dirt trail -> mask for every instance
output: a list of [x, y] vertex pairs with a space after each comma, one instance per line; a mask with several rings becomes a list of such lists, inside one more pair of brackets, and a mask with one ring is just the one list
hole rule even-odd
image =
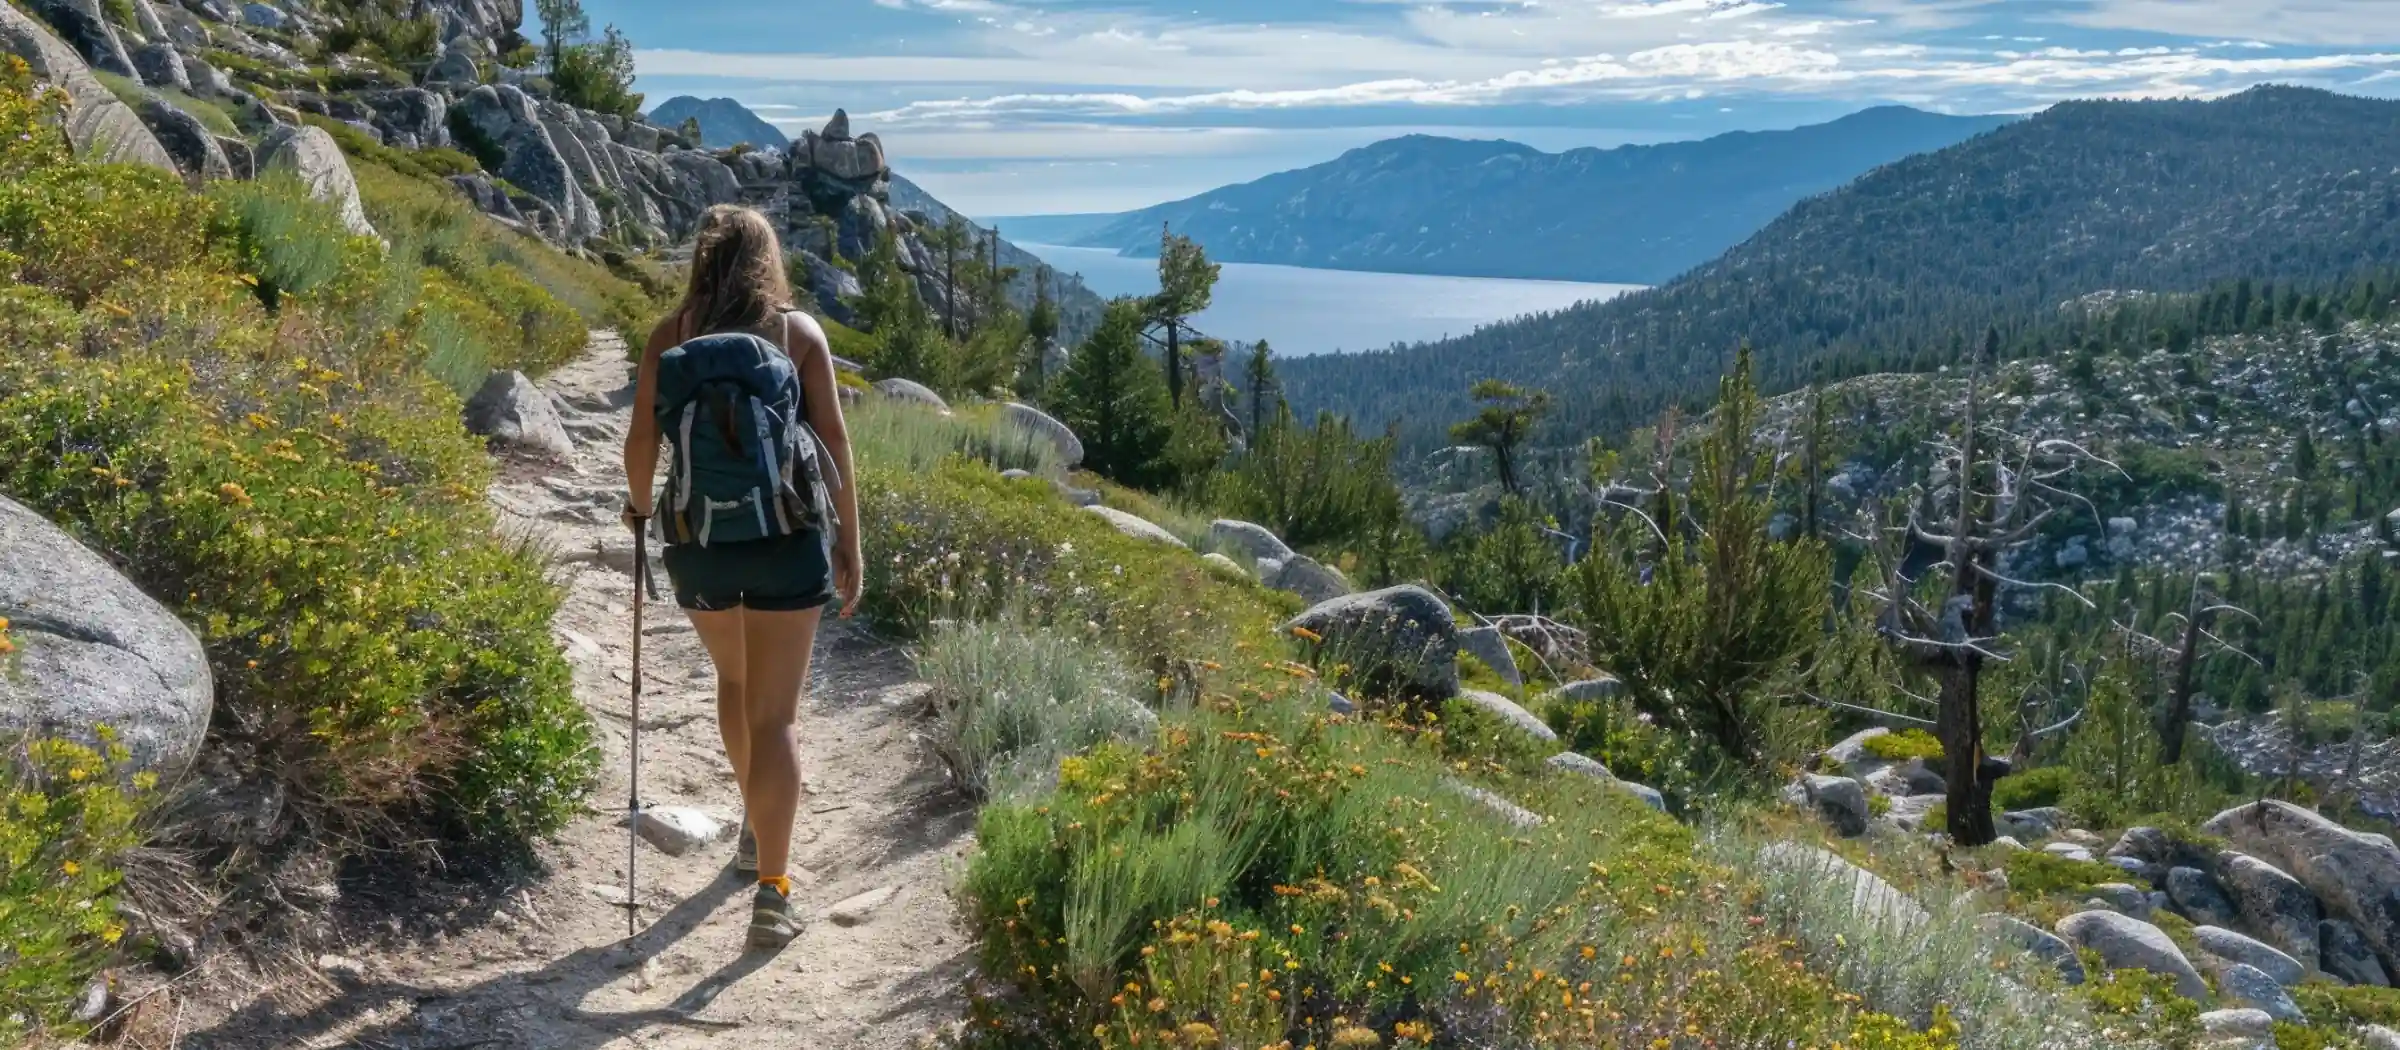
[[[594, 715], [605, 766], [591, 809], [542, 850], [546, 878], [430, 906], [450, 916], [390, 918], [391, 935], [362, 940], [318, 966], [320, 982], [276, 990], [181, 1040], [189, 1047], [411, 1050], [737, 1047], [906, 1048], [958, 1017], [973, 962], [947, 888], [971, 837], [972, 811], [946, 784], [912, 731], [919, 687], [903, 654], [851, 624], [830, 624], [821, 639], [800, 730], [806, 786], [794, 856], [807, 931], [780, 954], [743, 953], [750, 885], [730, 872], [731, 838], [676, 859], [644, 843], [639, 862], [642, 932], [627, 952], [622, 909], [630, 681], [630, 540], [615, 519], [622, 486], [618, 455], [630, 399], [622, 342], [602, 334], [583, 358], [546, 379], [579, 451], [571, 468], [509, 466], [490, 496], [506, 528], [533, 533], [555, 552], [566, 591], [556, 630], [574, 669], [576, 693]], [[732, 824], [741, 808], [717, 735], [711, 671], [695, 635], [671, 602], [649, 605], [644, 643], [643, 790], [645, 805], [694, 807]]]

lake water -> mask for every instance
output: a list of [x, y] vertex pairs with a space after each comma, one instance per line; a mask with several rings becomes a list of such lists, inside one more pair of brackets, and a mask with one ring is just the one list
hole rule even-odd
[[[1481, 325], [1596, 299], [1611, 299], [1641, 286], [1533, 280], [1449, 277], [1334, 270], [1259, 264], [1224, 263], [1211, 308], [1193, 320], [1195, 327], [1213, 336], [1238, 343], [1267, 339], [1279, 354], [1299, 356], [1343, 350], [1369, 350], [1468, 333]], [[1111, 250], [1026, 243], [1021, 246], [1064, 273], [1076, 273], [1102, 297], [1154, 294], [1157, 290], [1156, 259], [1120, 257]]]

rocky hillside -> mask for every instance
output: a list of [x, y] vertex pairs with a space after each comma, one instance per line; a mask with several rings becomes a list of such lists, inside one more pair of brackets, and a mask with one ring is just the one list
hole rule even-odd
[[[2376, 542], [2393, 466], [2385, 446], [2400, 423], [2400, 379], [2390, 366], [2400, 349], [2400, 323], [2354, 322], [2332, 334], [2304, 328], [2210, 337], [2181, 352], [2162, 348], [2125, 354], [2067, 353], [2009, 362], [1985, 381], [1986, 415], [2013, 429], [2076, 442], [2107, 456], [2124, 471], [2095, 481], [2093, 513], [2062, 522], [2024, 555], [2027, 576], [2109, 576], [2125, 568], [2187, 570], [2231, 562], [2270, 577], [2321, 572]], [[1966, 385], [1962, 371], [1872, 375], [1829, 385], [1825, 392], [1833, 465], [1826, 490], [1834, 516], [1870, 509], [1924, 476], [1925, 440], [1956, 425]], [[1800, 391], [1771, 401], [1761, 432], [1791, 448], [1807, 427], [1809, 394]], [[2228, 543], [2227, 500], [2239, 502], [2250, 525]], [[2305, 470], [2308, 483], [2325, 488], [2310, 505], [2292, 507]]]
[[2010, 118], [1948, 116], [1885, 106], [1790, 131], [1730, 133], [1699, 141], [1548, 153], [1509, 141], [1464, 141], [1416, 134], [1353, 150], [1333, 161], [1113, 217], [1072, 216], [1028, 228], [1070, 236], [1056, 243], [1114, 249], [1133, 256], [1155, 256], [1162, 222], [1195, 239], [1219, 260], [1389, 272], [1654, 284], [1673, 278], [1745, 239], [1796, 202], [1911, 154], [1944, 148], [2001, 125]]
[[703, 100], [690, 96], [679, 96], [656, 105], [648, 115], [650, 121], [661, 126], [680, 127], [687, 121], [697, 121], [702, 145], [710, 149], [729, 149], [738, 146], [778, 150], [788, 148], [789, 140], [778, 128], [767, 122], [736, 100], [729, 98]]
[[2322, 283], [2393, 259], [2400, 214], [2387, 207], [2400, 181], [2400, 103], [2291, 88], [2261, 88], [2218, 101], [2071, 102], [1943, 151], [1909, 158], [1798, 206], [1741, 246], [1665, 287], [1494, 326], [1465, 337], [1392, 352], [1318, 357], [1292, 362], [1283, 373], [1296, 404], [1348, 413], [1370, 427], [1398, 420], [1407, 443], [1423, 450], [1441, 444], [1440, 427], [1466, 414], [1466, 389], [1477, 379], [1496, 376], [1560, 392], [1559, 438], [1620, 431], [1649, 422], [1667, 405], [1702, 400], [1740, 342], [1753, 342], [1764, 383], [1789, 390], [1821, 367], [1843, 374], [1930, 367], [1950, 358], [1949, 347], [1995, 323], [2011, 334], [2032, 327], [2062, 300], [2105, 289], [2182, 291], [2237, 277]]
[[40, 71], [74, 67], [78, 135], [116, 157], [172, 167], [193, 180], [245, 178], [288, 151], [303, 154], [305, 172], [327, 172], [348, 152], [406, 172], [444, 175], [479, 211], [571, 251], [612, 259], [665, 252], [688, 238], [704, 209], [722, 203], [749, 203], [776, 219], [821, 308], [838, 318], [858, 283], [838, 261], [862, 259], [882, 233], [893, 233], [923, 298], [939, 311], [946, 295], [916, 220], [890, 204], [890, 169], [886, 147], [874, 133], [853, 134], [846, 115], [780, 149], [718, 150], [667, 122], [576, 108], [536, 71], [519, 0], [430, 0], [396, 21], [374, 2], [329, 4], [60, 0], [30, 0], [0, 19], [0, 40]]

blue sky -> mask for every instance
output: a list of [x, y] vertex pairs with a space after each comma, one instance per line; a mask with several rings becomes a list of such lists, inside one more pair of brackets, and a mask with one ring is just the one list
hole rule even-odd
[[1694, 138], [1729, 130], [1796, 127], [1883, 102], [1951, 112], [2021, 112], [2075, 97], [2214, 96], [2264, 82], [2312, 84], [2361, 94], [2400, 95], [2400, 0], [1387, 0], [585, 0], [595, 26], [614, 22], [635, 40], [641, 88], [655, 101], [679, 94], [735, 97], [794, 134], [846, 106], [861, 130], [879, 131], [898, 168], [956, 207], [978, 216], [1129, 209], [1332, 158], [1346, 149], [1410, 131], [1517, 140], [1548, 149]]

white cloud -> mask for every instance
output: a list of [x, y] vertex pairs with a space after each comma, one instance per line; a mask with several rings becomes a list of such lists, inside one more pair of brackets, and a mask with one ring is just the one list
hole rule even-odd
[[2088, 9], [2065, 16], [2067, 22], [2088, 27], [2156, 32], [2164, 30], [2187, 36], [2229, 36], [2283, 44], [2343, 47], [2360, 47], [2400, 43], [2400, 3], [2393, 0], [2092, 0]]

